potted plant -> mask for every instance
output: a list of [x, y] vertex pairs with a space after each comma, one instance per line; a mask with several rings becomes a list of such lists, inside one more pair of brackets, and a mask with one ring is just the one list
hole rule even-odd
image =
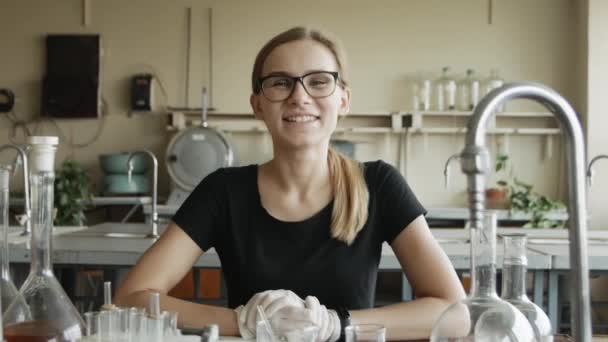
[[[549, 214], [556, 210], [563, 210], [566, 206], [561, 202], [535, 192], [532, 185], [524, 182], [513, 176], [512, 171], [507, 179], [502, 179], [497, 181], [498, 189], [503, 195], [511, 212], [523, 212], [531, 215], [531, 220], [524, 225], [524, 228], [563, 228], [565, 223], [563, 220], [557, 220], [550, 218]], [[496, 168], [497, 173], [506, 169], [508, 162], [508, 155], [498, 155], [496, 159]], [[486, 197], [488, 194], [489, 188], [486, 192]]]
[[84, 212], [91, 202], [92, 195], [90, 191], [91, 181], [87, 171], [75, 160], [68, 159], [64, 161], [60, 169], [56, 170], [56, 176], [54, 186], [54, 201], [56, 212], [53, 225], [62, 226], [70, 225], [75, 226], [85, 225], [86, 219]]
[[[509, 209], [509, 202], [507, 196], [508, 191], [507, 187], [502, 183], [505, 181], [498, 181], [496, 187], [487, 188], [485, 191], [486, 202], [486, 206], [490, 209]], [[496, 159], [495, 170], [496, 174], [499, 174], [505, 170], [507, 165], [508, 155], [497, 155]]]

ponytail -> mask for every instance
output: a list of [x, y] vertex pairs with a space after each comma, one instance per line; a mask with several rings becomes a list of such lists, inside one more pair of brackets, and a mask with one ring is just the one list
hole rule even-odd
[[331, 221], [330, 229], [332, 237], [350, 245], [355, 239], [358, 233], [362, 229], [366, 222], [368, 217], [369, 192], [363, 174], [363, 164], [349, 158], [330, 148], [328, 155], [328, 163], [330, 175], [330, 181], [332, 185], [334, 198], [334, 203]]

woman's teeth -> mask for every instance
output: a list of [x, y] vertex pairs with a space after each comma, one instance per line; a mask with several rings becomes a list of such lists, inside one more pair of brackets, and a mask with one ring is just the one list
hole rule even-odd
[[308, 115], [301, 115], [297, 116], [293, 116], [285, 118], [284, 120], [290, 122], [307, 122], [316, 120], [317, 118], [316, 116]]

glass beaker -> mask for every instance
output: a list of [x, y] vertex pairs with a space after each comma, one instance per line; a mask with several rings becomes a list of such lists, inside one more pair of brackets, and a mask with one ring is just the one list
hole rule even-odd
[[[85, 324], [53, 273], [51, 255], [53, 208], [54, 162], [58, 137], [44, 137], [34, 136], [29, 138], [30, 150], [29, 159], [31, 163], [30, 174], [32, 206], [31, 263], [29, 275], [20, 289], [20, 295], [24, 298], [25, 306], [17, 301], [13, 301], [8, 308], [4, 316], [4, 336], [7, 342], [16, 341], [23, 341], [26, 337], [30, 341], [73, 341], [83, 336]], [[24, 310], [29, 310], [32, 318], [28, 319], [20, 314]]]
[[549, 319], [545, 312], [530, 300], [526, 292], [526, 281], [527, 263], [526, 248], [527, 238], [526, 234], [503, 234], [504, 249], [504, 253], [501, 297], [519, 309], [529, 321], [534, 331], [537, 341], [541, 342], [553, 340], [551, 324]]
[[536, 340], [533, 331], [525, 316], [515, 307], [497, 296], [495, 283], [496, 267], [495, 253], [496, 247], [496, 213], [490, 212], [485, 214], [482, 227], [470, 226], [471, 254], [472, 286], [469, 296], [465, 299], [449, 306], [441, 315], [433, 327], [430, 341], [511, 341], [526, 342]]
[[360, 324], [358, 325], [350, 325], [345, 328], [345, 338], [346, 342], [360, 342], [364, 341], [373, 342], [385, 342], [386, 336], [386, 329], [383, 325], [377, 324]]

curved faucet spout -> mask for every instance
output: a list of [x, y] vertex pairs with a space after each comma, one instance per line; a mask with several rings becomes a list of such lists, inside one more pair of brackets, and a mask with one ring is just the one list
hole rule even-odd
[[484, 207], [484, 176], [488, 172], [489, 158], [485, 145], [486, 125], [499, 106], [512, 99], [529, 99], [543, 104], [557, 119], [563, 132], [569, 179], [569, 227], [571, 278], [575, 281], [571, 293], [573, 337], [577, 341], [591, 341], [591, 329], [588, 262], [587, 256], [586, 217], [585, 160], [583, 132], [578, 117], [569, 103], [552, 89], [539, 84], [522, 82], [507, 84], [490, 92], [477, 106], [468, 123], [465, 148], [461, 157], [462, 171], [467, 174], [471, 227], [479, 227], [482, 222]]
[[591, 187], [593, 180], [593, 166], [598, 160], [603, 159], [608, 159], [608, 155], [605, 155], [601, 154], [603, 155], [598, 155], [591, 160], [588, 166], [586, 176], [587, 174], [587, 179], [589, 187]]
[[453, 161], [458, 160], [460, 159], [461, 155], [462, 154], [458, 153], [450, 156], [446, 161], [444, 165], [444, 172], [443, 170], [444, 176], [444, 187], [447, 189], [449, 186], [450, 170], [450, 166]]
[[8, 144], [0, 146], [0, 152], [8, 149], [12, 149], [16, 151], [23, 164], [23, 172], [24, 194], [24, 199], [25, 221], [24, 228], [21, 234], [23, 236], [29, 235], [31, 231], [31, 217], [32, 213], [31, 208], [30, 192], [29, 177], [29, 173], [28, 160], [26, 152], [20, 147], [16, 145], [12, 144]]
[[151, 221], [152, 225], [152, 230], [150, 234], [148, 234], [149, 237], [156, 238], [159, 236], [158, 231], [158, 212], [157, 208], [158, 194], [158, 161], [155, 155], [150, 151], [146, 149], [132, 152], [129, 156], [127, 161], [129, 178], [130, 178], [132, 171], [133, 167], [132, 163], [132, 159], [135, 155], [142, 154], [146, 155], [152, 160], [153, 164], [153, 184], [152, 207], [152, 217]]

